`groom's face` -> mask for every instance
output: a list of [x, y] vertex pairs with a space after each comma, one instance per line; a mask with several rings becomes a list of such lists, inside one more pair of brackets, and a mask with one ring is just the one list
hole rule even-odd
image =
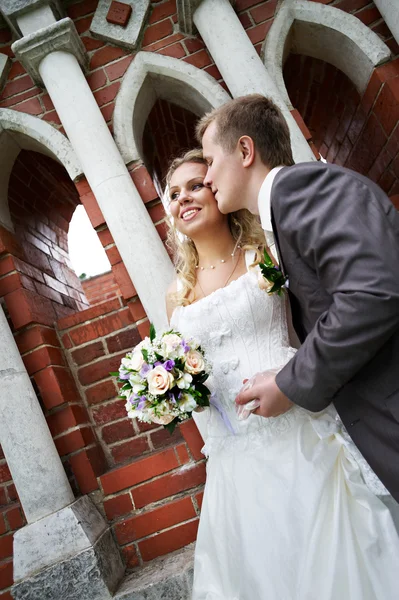
[[244, 175], [238, 148], [228, 153], [217, 141], [217, 125], [213, 121], [206, 130], [202, 138], [203, 154], [208, 166], [207, 174], [204, 180], [204, 184], [212, 189], [220, 211], [224, 214], [226, 214], [240, 209], [244, 207], [241, 203], [242, 195], [240, 191]]

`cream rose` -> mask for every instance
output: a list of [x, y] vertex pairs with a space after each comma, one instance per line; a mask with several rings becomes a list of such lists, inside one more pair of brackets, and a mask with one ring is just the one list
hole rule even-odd
[[183, 349], [181, 345], [181, 338], [176, 334], [167, 334], [163, 336], [162, 341], [162, 345], [164, 354], [169, 358], [175, 358], [183, 354]]
[[158, 366], [148, 373], [147, 378], [149, 393], [153, 395], [161, 395], [167, 392], [173, 383], [173, 376], [161, 366]]
[[170, 423], [174, 420], [175, 416], [173, 415], [164, 415], [160, 416], [152, 416], [151, 421], [154, 423], [162, 425], [166, 425]]
[[203, 357], [199, 351], [195, 350], [190, 350], [186, 355], [186, 360], [185, 365], [188, 372], [194, 375], [199, 373], [205, 370], [205, 363]]
[[142, 354], [140, 350], [136, 351], [132, 354], [131, 361], [131, 368], [136, 371], [140, 371], [144, 363], [144, 359]]
[[259, 288], [268, 292], [271, 290], [274, 284], [273, 283], [268, 281], [263, 275], [261, 271], [259, 271], [258, 276], [258, 284]]

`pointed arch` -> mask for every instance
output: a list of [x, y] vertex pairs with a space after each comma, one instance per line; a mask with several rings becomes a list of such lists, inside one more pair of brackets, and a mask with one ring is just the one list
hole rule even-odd
[[113, 121], [115, 140], [120, 151], [126, 163], [143, 158], [142, 140], [144, 128], [149, 114], [157, 99], [162, 99], [186, 109], [199, 116], [213, 108], [221, 105], [230, 99], [226, 91], [207, 73], [181, 60], [153, 53], [139, 52], [125, 74], [122, 84], [116, 99]]
[[48, 156], [62, 164], [65, 168], [72, 180], [82, 174], [82, 170], [72, 146], [65, 136], [50, 125], [36, 117], [9, 109], [0, 109], [0, 224], [13, 232], [13, 228], [8, 205], [8, 188], [10, 175], [16, 159], [22, 149], [36, 151]]
[[337, 8], [305, 0], [287, 0], [281, 7], [265, 40], [262, 52], [264, 63], [288, 106], [292, 108], [283, 77], [283, 67], [285, 60], [291, 51], [329, 62], [347, 75], [355, 85], [361, 96], [364, 92], [374, 68], [384, 62], [390, 59], [391, 55], [389, 48], [377, 35], [357, 18]]

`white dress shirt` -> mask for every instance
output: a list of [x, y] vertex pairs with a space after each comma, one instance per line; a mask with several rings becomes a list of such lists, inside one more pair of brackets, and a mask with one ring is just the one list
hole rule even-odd
[[262, 227], [265, 233], [266, 240], [269, 247], [271, 247], [274, 243], [274, 238], [271, 220], [271, 190], [276, 175], [284, 166], [279, 166], [270, 170], [265, 179], [260, 189], [258, 197], [258, 208]]

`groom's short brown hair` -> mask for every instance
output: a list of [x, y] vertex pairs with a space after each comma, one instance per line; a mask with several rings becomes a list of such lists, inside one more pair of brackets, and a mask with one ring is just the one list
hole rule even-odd
[[197, 124], [196, 131], [197, 140], [201, 143], [204, 133], [212, 122], [216, 122], [217, 134], [217, 142], [228, 152], [232, 152], [241, 136], [246, 135], [251, 137], [263, 163], [270, 168], [281, 165], [290, 166], [294, 164], [291, 145], [289, 128], [281, 111], [271, 99], [259, 94], [253, 94], [239, 97], [219, 107], [204, 115]]

